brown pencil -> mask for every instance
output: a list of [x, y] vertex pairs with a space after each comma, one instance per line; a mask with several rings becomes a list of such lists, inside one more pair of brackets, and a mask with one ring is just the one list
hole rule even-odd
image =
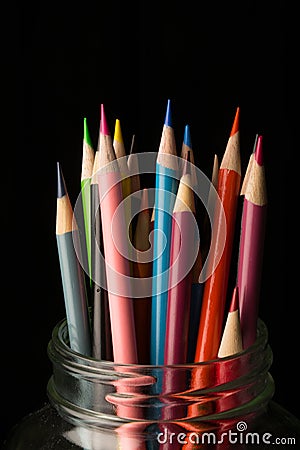
[[150, 213], [148, 201], [148, 190], [143, 188], [140, 211], [138, 215], [136, 228], [134, 236], [134, 246], [137, 251], [136, 256], [136, 261], [133, 265], [134, 272], [134, 276], [140, 279], [141, 285], [141, 289], [140, 290], [145, 292], [145, 296], [140, 296], [143, 292], [140, 292], [138, 297], [134, 299], [134, 310], [136, 333], [138, 356], [138, 360], [140, 364], [149, 364], [150, 356], [150, 329], [151, 307], [151, 285], [150, 278], [152, 274], [152, 254], [149, 240], [150, 226]]

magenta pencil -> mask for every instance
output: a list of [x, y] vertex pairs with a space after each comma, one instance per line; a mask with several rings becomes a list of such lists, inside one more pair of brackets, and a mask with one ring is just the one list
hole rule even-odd
[[244, 350], [255, 342], [256, 336], [258, 312], [260, 292], [264, 244], [265, 236], [265, 228], [267, 204], [267, 198], [264, 167], [263, 161], [262, 136], [258, 136], [256, 148], [244, 195], [239, 253], [238, 266], [237, 283], [239, 291], [240, 303], [240, 315], [243, 345]]

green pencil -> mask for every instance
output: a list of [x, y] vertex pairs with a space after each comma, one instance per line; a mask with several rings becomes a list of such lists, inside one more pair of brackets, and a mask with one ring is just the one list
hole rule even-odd
[[87, 258], [88, 269], [88, 273], [90, 278], [90, 283], [92, 286], [92, 273], [91, 250], [91, 202], [90, 187], [95, 155], [89, 132], [87, 124], [87, 120], [88, 119], [84, 118], [84, 126], [83, 149], [82, 159], [81, 182], [81, 187], [82, 203], [85, 235]]

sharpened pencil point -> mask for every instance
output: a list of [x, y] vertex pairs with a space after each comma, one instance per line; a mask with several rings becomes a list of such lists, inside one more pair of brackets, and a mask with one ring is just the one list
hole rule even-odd
[[87, 120], [88, 119], [84, 118], [84, 141], [88, 143], [88, 146], [89, 144], [92, 148], [92, 143], [88, 128], [87, 124]]
[[239, 287], [235, 286], [232, 297], [229, 309], [229, 312], [233, 312], [238, 310], [239, 308], [239, 303], [238, 288]]
[[190, 148], [192, 148], [191, 137], [190, 129], [189, 125], [187, 125], [185, 126], [184, 135], [184, 144]]
[[231, 131], [230, 136], [232, 136], [239, 131], [239, 123], [240, 113], [240, 109], [241, 108], [237, 107], [234, 122]]
[[165, 122], [164, 122], [166, 126], [172, 127], [172, 120], [171, 107], [171, 103], [169, 98], [168, 100], [166, 114], [165, 118]]
[[134, 136], [133, 134], [131, 143], [130, 152], [128, 153], [132, 154], [136, 152], [136, 147], [137, 147], [135, 135]]
[[114, 140], [118, 141], [119, 143], [123, 143], [123, 138], [121, 129], [120, 120], [118, 119], [116, 119], [115, 123], [114, 136]]
[[67, 192], [66, 190], [65, 181], [62, 172], [59, 162], [57, 162], [57, 198], [61, 198], [65, 196]]
[[105, 135], [110, 135], [109, 127], [108, 126], [106, 117], [105, 113], [104, 106], [105, 105], [101, 104], [101, 117], [100, 128], [100, 132]]
[[258, 165], [263, 166], [263, 158], [262, 141], [262, 135], [258, 136], [255, 152], [255, 159], [258, 164]]

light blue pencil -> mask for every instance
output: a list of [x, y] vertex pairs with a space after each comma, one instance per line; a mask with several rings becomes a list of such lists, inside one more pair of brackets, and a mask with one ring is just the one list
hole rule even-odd
[[152, 295], [151, 330], [150, 355], [150, 363], [157, 365], [164, 364], [164, 354], [166, 323], [167, 302], [168, 296], [168, 274], [170, 255], [171, 229], [172, 227], [172, 213], [178, 186], [178, 163], [174, 130], [172, 126], [170, 100], [168, 100], [167, 109], [158, 154], [156, 166], [154, 217], [153, 254]]

